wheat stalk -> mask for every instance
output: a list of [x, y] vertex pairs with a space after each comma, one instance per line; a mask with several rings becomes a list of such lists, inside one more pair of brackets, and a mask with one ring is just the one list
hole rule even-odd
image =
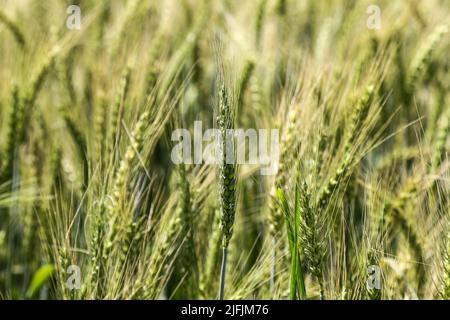
[[10, 30], [14, 37], [14, 38], [23, 50], [26, 46], [25, 38], [22, 32], [16, 23], [12, 20], [4, 13], [0, 10], [0, 22], [1, 22]]

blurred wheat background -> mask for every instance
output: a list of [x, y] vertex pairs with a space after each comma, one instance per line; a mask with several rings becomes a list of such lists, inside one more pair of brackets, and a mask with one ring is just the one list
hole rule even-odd
[[[411, 1], [177, 0], [77, 1], [0, 0], [0, 299], [217, 299], [383, 299], [450, 299], [450, 228], [448, 138], [450, 119], [450, 36], [450, 4], [448, 0]], [[178, 128], [193, 130], [194, 120], [200, 120], [205, 128], [280, 129], [279, 171], [274, 175], [261, 175], [258, 165], [176, 165], [171, 161], [172, 131]], [[66, 25], [68, 5], [81, 7], [81, 30], [70, 30]], [[380, 7], [380, 28], [368, 29], [369, 5]], [[371, 268], [380, 276], [380, 288], [368, 286]], [[72, 277], [79, 268], [80, 283]]]

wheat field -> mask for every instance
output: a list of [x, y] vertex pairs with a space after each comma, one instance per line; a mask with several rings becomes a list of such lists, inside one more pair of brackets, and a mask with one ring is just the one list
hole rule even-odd
[[[0, 0], [0, 299], [334, 299], [450, 299], [450, 176], [448, 160], [450, 116], [450, 4], [448, 0], [410, 1], [296, 0], [117, 0]], [[244, 139], [244, 160], [255, 151], [260, 162], [227, 160], [237, 152], [237, 144], [229, 151], [223, 138], [213, 163], [205, 163], [206, 135], [198, 137], [196, 130], [198, 124], [225, 137], [230, 130], [249, 130], [277, 133], [266, 157], [260, 156], [269, 137], [260, 134], [257, 140]], [[191, 150], [182, 149], [173, 134], [181, 131], [189, 139]]]

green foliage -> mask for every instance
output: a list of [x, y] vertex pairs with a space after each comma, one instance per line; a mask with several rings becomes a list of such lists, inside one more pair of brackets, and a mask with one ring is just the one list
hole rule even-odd
[[26, 297], [29, 299], [35, 298], [41, 288], [48, 283], [53, 274], [55, 270], [53, 266], [51, 265], [45, 265], [41, 267], [35, 272], [29, 287], [26, 293]]

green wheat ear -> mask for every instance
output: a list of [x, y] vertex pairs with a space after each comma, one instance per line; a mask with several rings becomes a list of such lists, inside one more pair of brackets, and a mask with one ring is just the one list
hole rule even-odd
[[[422, 261], [424, 258], [424, 254], [421, 239], [415, 227], [412, 223], [412, 220], [405, 214], [405, 210], [412, 199], [414, 199], [418, 197], [420, 190], [420, 180], [415, 176], [409, 178], [398, 193], [387, 203], [383, 209], [384, 210], [383, 217], [392, 225], [398, 226], [400, 230], [407, 238], [411, 250], [414, 254], [417, 261], [416, 268], [419, 287], [420, 288], [426, 276], [426, 270]], [[384, 223], [383, 219], [380, 223]]]
[[109, 219], [110, 227], [104, 247], [104, 250], [102, 259], [107, 259], [118, 239], [118, 226], [120, 221], [124, 218], [120, 214], [127, 199], [127, 190], [129, 177], [135, 161], [143, 147], [144, 137], [143, 137], [146, 126], [147, 127], [150, 117], [150, 111], [145, 111], [140, 116], [130, 136], [130, 143], [126, 150], [125, 154], [114, 177], [112, 188], [112, 192], [109, 203], [106, 207], [107, 217]]
[[261, 41], [261, 37], [264, 25], [264, 21], [266, 13], [267, 1], [268, 0], [260, 0], [258, 4], [257, 10], [256, 12], [255, 33], [256, 45], [259, 46]]
[[374, 94], [375, 90], [373, 85], [369, 85], [362, 96], [359, 100], [352, 114], [344, 147], [344, 158], [332, 176], [327, 182], [320, 192], [318, 199], [319, 208], [324, 209], [331, 200], [332, 194], [342, 180], [348, 176], [348, 170], [352, 163], [354, 162], [352, 149], [358, 136], [358, 134], [361, 130], [369, 112], [370, 107]]
[[109, 128], [108, 154], [112, 155], [112, 160], [114, 163], [115, 155], [117, 153], [116, 149], [120, 136], [121, 128], [121, 124], [123, 117], [124, 110], [124, 106], [130, 86], [131, 68], [126, 67], [122, 73], [119, 86], [111, 112]]
[[66, 57], [60, 58], [62, 59], [57, 59], [56, 69], [58, 74], [58, 77], [61, 81], [63, 86], [67, 92], [69, 99], [70, 103], [75, 104], [76, 102], [76, 92], [73, 81], [74, 56], [75, 48], [74, 46], [69, 52]]
[[435, 146], [433, 153], [434, 155], [432, 161], [432, 168], [435, 169], [441, 165], [445, 159], [447, 152], [446, 146], [449, 133], [450, 129], [450, 107], [447, 112], [443, 116], [442, 122], [439, 131], [437, 132]]
[[66, 124], [68, 131], [74, 142], [78, 151], [78, 153], [83, 163], [84, 188], [87, 188], [89, 181], [89, 166], [88, 155], [87, 144], [86, 139], [81, 129], [77, 125], [71, 117], [64, 115], [64, 120]]
[[236, 208], [236, 165], [233, 163], [228, 163], [227, 158], [232, 151], [234, 156], [234, 144], [233, 146], [233, 150], [229, 150], [230, 143], [227, 143], [227, 131], [234, 128], [234, 116], [230, 104], [227, 93], [224, 86], [222, 86], [219, 93], [219, 114], [217, 121], [221, 137], [220, 155], [219, 180], [220, 207], [221, 209], [221, 226], [223, 234], [222, 247], [227, 249], [232, 235]]
[[160, 31], [158, 31], [154, 38], [153, 44], [150, 50], [149, 55], [149, 60], [145, 78], [145, 88], [146, 95], [145, 93], [146, 98], [150, 96], [156, 85], [158, 80], [159, 72], [160, 74], [159, 65], [159, 58], [163, 50], [164, 40], [164, 34]]
[[106, 148], [108, 136], [107, 137], [108, 131], [108, 106], [106, 101], [102, 98], [95, 110], [94, 119], [95, 141], [95, 153], [97, 162], [100, 166], [101, 170], [105, 164], [105, 158], [107, 157], [106, 152]]
[[237, 113], [239, 113], [242, 109], [242, 108], [244, 97], [245, 92], [249, 84], [251, 76], [255, 67], [255, 62], [252, 60], [247, 60], [243, 69], [240, 80], [239, 85], [239, 89], [238, 94], [239, 96], [237, 106]]
[[[236, 191], [237, 177], [236, 173], [237, 167], [235, 163], [234, 141], [230, 141], [233, 137], [228, 134], [228, 130], [234, 129], [234, 113], [230, 102], [229, 97], [224, 85], [219, 88], [219, 95], [218, 99], [219, 107], [219, 114], [217, 118], [217, 122], [221, 139], [220, 143], [219, 176], [219, 199], [221, 214], [221, 221], [223, 257], [222, 262], [221, 278], [219, 298], [223, 300], [224, 292], [224, 281], [225, 277], [228, 248], [233, 232], [233, 227], [235, 218], [236, 206]], [[228, 161], [230, 156], [233, 157], [233, 162]]]
[[122, 199], [123, 192], [126, 185], [135, 160], [139, 153], [142, 149], [144, 140], [143, 134], [145, 129], [148, 124], [150, 117], [150, 112], [145, 110], [141, 115], [131, 134], [130, 143], [126, 150], [124, 157], [121, 161], [114, 180], [112, 190], [111, 201], [109, 206], [110, 216], [114, 219], [120, 209], [120, 204]]
[[375, 86], [371, 84], [367, 86], [363, 95], [358, 101], [353, 113], [352, 113], [346, 141], [344, 148], [344, 152], [348, 152], [354, 144], [358, 134], [361, 130], [364, 122], [368, 115], [371, 103], [374, 97], [375, 91]]
[[56, 57], [57, 51], [51, 52], [49, 57], [46, 58], [40, 66], [37, 72], [32, 79], [29, 87], [25, 91], [23, 95], [20, 100], [19, 109], [19, 121], [17, 129], [17, 139], [19, 144], [23, 142], [26, 138], [32, 115], [33, 111], [33, 108], [39, 93], [43, 87], [45, 79], [53, 67]]
[[195, 230], [191, 189], [187, 174], [187, 167], [183, 164], [179, 164], [176, 169], [175, 174], [175, 186], [178, 196], [178, 201], [175, 214], [179, 219], [180, 238], [183, 241], [179, 249], [179, 253], [175, 261], [174, 271], [172, 277], [172, 281], [175, 286], [182, 282], [184, 290], [175, 289], [175, 298], [179, 299], [196, 298], [198, 293], [198, 268], [195, 247], [194, 236]]
[[0, 181], [4, 181], [8, 179], [12, 174], [13, 165], [17, 148], [19, 143], [17, 135], [17, 128], [20, 128], [22, 120], [20, 119], [22, 115], [19, 108], [19, 90], [17, 85], [13, 85], [11, 96], [11, 108], [8, 120], [8, 126], [6, 138], [6, 144], [1, 164], [2, 164], [0, 172]]
[[304, 253], [307, 259], [309, 268], [311, 272], [316, 278], [319, 284], [321, 299], [325, 299], [323, 265], [326, 252], [320, 228], [318, 216], [319, 211], [314, 209], [312, 205], [312, 197], [305, 182], [303, 182], [300, 187], [300, 204], [301, 226], [301, 232], [300, 237]]
[[415, 88], [419, 83], [425, 74], [431, 62], [432, 56], [442, 38], [448, 31], [448, 25], [441, 25], [437, 27], [432, 33], [426, 40], [423, 46], [421, 46], [416, 54], [413, 59], [408, 73], [406, 82], [409, 93], [413, 93]]

